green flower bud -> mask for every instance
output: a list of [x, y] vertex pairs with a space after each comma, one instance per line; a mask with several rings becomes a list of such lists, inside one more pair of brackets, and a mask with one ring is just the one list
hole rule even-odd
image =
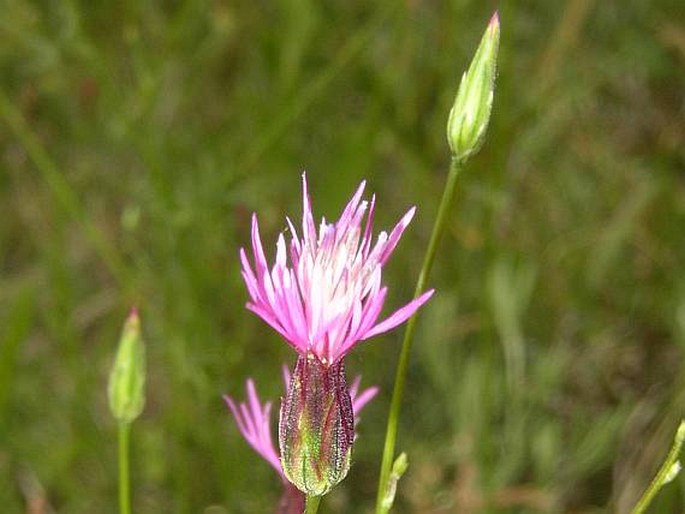
[[143, 409], [145, 400], [144, 395], [145, 369], [145, 350], [140, 333], [140, 320], [136, 309], [132, 309], [124, 325], [121, 336], [114, 364], [109, 377], [108, 392], [110, 409], [114, 417], [121, 422], [130, 423], [138, 417]]
[[350, 466], [352, 445], [354, 438], [354, 416], [342, 360], [330, 366], [322, 363], [315, 355], [310, 353], [299, 356], [289, 384], [287, 395], [282, 402], [279, 425], [279, 438], [283, 471], [290, 482], [301, 491], [310, 496], [321, 496], [345, 478]]
[[494, 13], [467, 72], [463, 76], [447, 123], [447, 137], [453, 157], [462, 163], [479, 150], [483, 142], [491, 112], [499, 42], [500, 27], [498, 14]]

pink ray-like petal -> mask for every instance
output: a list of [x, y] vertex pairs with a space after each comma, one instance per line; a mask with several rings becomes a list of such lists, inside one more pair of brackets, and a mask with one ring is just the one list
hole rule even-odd
[[352, 396], [352, 405], [356, 421], [358, 415], [361, 411], [379, 392], [379, 387], [373, 386], [368, 388], [361, 392], [361, 394]]
[[271, 407], [272, 403], [268, 402], [262, 406], [253, 382], [250, 378], [247, 382], [248, 404], [242, 403], [238, 405], [230, 396], [224, 394], [224, 399], [233, 415], [234, 419], [239, 430], [245, 439], [255, 451], [267, 461], [277, 472], [285, 484], [286, 480], [281, 467], [279, 457], [272, 440], [269, 428]]
[[380, 262], [383, 266], [388, 259], [395, 248], [404, 231], [413, 218], [416, 208], [412, 207], [401, 219], [393, 229], [390, 235], [383, 251], [380, 257]]
[[303, 215], [302, 224], [303, 234], [302, 234], [304, 242], [312, 242], [316, 240], [316, 232], [311, 207], [311, 201], [309, 197], [307, 180], [306, 179], [306, 173], [302, 173], [303, 206]]
[[383, 321], [377, 324], [362, 337], [364, 340], [392, 329], [405, 321], [413, 314], [433, 295], [434, 291], [433, 288], [396, 311], [390, 316]]

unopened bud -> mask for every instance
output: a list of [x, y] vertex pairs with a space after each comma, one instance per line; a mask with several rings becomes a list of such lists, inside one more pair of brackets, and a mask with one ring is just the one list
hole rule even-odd
[[406, 453], [402, 452], [394, 461], [388, 482], [386, 485], [386, 490], [385, 495], [382, 501], [381, 507], [384, 514], [390, 512], [391, 509], [394, 503], [395, 497], [397, 490], [397, 484], [408, 468], [408, 461]]
[[299, 356], [290, 380], [287, 395], [282, 403], [279, 426], [279, 437], [282, 466], [287, 479], [301, 491], [310, 496], [321, 496], [345, 478], [350, 466], [351, 453], [354, 436], [354, 416], [342, 360], [330, 366], [322, 363], [313, 353]]
[[478, 151], [482, 145], [490, 117], [492, 106], [499, 40], [500, 28], [498, 15], [496, 12], [491, 19], [469, 68], [462, 78], [447, 124], [447, 136], [453, 157], [458, 161], [463, 162]]
[[126, 320], [122, 332], [114, 364], [109, 377], [108, 392], [110, 409], [114, 417], [121, 422], [130, 423], [139, 416], [143, 409], [145, 400], [144, 395], [145, 369], [145, 351], [140, 332], [140, 320], [136, 309], [133, 309]]

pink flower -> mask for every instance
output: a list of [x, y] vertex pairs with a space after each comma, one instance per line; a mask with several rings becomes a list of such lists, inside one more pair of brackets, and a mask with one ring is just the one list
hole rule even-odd
[[404, 215], [390, 233], [381, 232], [373, 243], [372, 229], [375, 204], [375, 195], [369, 202], [361, 200], [366, 184], [362, 182], [336, 222], [331, 224], [322, 219], [317, 234], [307, 187], [306, 175], [302, 174], [303, 196], [302, 237], [299, 236], [291, 220], [287, 219], [291, 237], [288, 252], [283, 232], [279, 235], [276, 246], [275, 264], [269, 269], [260, 237], [257, 217], [253, 214], [252, 231], [253, 268], [244, 249], [240, 251], [243, 275], [250, 297], [247, 307], [278, 331], [300, 355], [313, 354], [325, 365], [331, 365], [348, 353], [358, 342], [390, 330], [403, 322], [431, 297], [433, 290], [428, 291], [394, 312], [382, 321], [377, 322], [387, 294], [387, 288], [381, 284], [382, 270], [416, 211], [414, 206]]
[[[262, 403], [256, 391], [254, 382], [251, 378], [246, 381], [247, 402], [237, 404], [229, 395], [224, 395], [224, 399], [232, 413], [237, 426], [244, 438], [256, 452], [272, 466], [279, 475], [284, 484], [288, 484], [282, 468], [279, 455], [274, 446], [271, 434], [271, 423], [270, 416], [272, 406], [271, 402]], [[355, 417], [358, 421], [357, 415], [369, 401], [375, 397], [378, 392], [378, 387], [374, 386], [367, 388], [360, 392], [359, 387], [362, 376], [357, 376], [349, 390]], [[284, 365], [283, 370], [283, 377], [287, 391], [290, 380], [290, 372]]]

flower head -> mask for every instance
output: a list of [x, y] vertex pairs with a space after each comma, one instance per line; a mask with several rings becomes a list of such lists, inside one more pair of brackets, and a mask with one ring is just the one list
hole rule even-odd
[[375, 195], [370, 201], [362, 200], [366, 182], [362, 182], [336, 222], [328, 223], [322, 219], [317, 233], [307, 186], [306, 175], [302, 174], [303, 209], [301, 238], [291, 220], [287, 219], [291, 237], [288, 250], [283, 232], [277, 239], [275, 264], [269, 269], [260, 236], [257, 217], [253, 214], [252, 227], [252, 244], [254, 267], [249, 261], [245, 250], [241, 249], [242, 272], [250, 297], [247, 307], [278, 331], [300, 355], [314, 354], [323, 365], [331, 365], [348, 353], [358, 342], [392, 329], [406, 320], [433, 294], [432, 289], [400, 308], [381, 322], [377, 322], [387, 294], [387, 289], [381, 282], [382, 270], [416, 211], [413, 207], [404, 215], [390, 233], [380, 232], [374, 244], [372, 235]]

